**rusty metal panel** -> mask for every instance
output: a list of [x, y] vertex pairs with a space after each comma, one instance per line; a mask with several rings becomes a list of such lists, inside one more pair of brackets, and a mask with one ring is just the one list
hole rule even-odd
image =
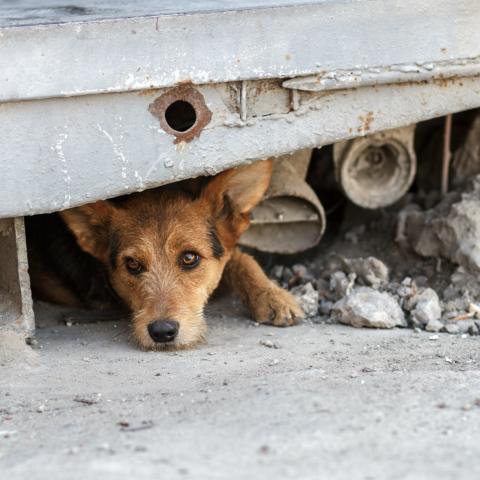
[[289, 78], [303, 76], [320, 76], [320, 82], [334, 88], [356, 83], [359, 71], [366, 82], [371, 75], [383, 82], [430, 79], [446, 70], [462, 68], [463, 62], [467, 65], [462, 76], [470, 76], [479, 71], [480, 43], [480, 10], [473, 0], [313, 0], [309, 1], [293, 0], [184, 0], [161, 2], [142, 0], [104, 1], [80, 0], [68, 6], [58, 0], [46, 0], [42, 2], [0, 0], [0, 101], [127, 91], [173, 86], [186, 81], [196, 84], [215, 83], [264, 78]]
[[284, 102], [270, 102], [270, 111], [259, 98], [265, 90], [269, 96], [270, 81], [253, 89], [257, 98], [253, 102], [247, 97], [252, 87], [245, 88], [239, 83], [201, 86], [197, 88], [211, 114], [211, 120], [195, 139], [177, 142], [176, 136], [164, 130], [157, 115], [151, 113], [151, 105], [168, 90], [154, 90], [137, 93], [109, 94], [35, 101], [0, 103], [2, 188], [0, 192], [0, 217], [10, 217], [57, 210], [198, 175], [213, 174], [226, 168], [265, 157], [282, 155], [303, 148], [310, 148], [383, 130], [404, 126], [448, 113], [480, 106], [480, 76], [458, 80], [376, 86], [328, 92], [312, 92], [294, 91], [288, 113]]
[[22, 218], [0, 220], [0, 249], [2, 266], [0, 270], [0, 330], [5, 329], [13, 330], [27, 336], [32, 335], [34, 331], [34, 319], [28, 271], [28, 263], [25, 238], [25, 230]]

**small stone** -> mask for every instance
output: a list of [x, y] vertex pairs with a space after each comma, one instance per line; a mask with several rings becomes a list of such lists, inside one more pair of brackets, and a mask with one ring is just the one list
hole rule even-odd
[[354, 273], [361, 283], [377, 289], [381, 286], [387, 284], [389, 280], [389, 271], [387, 266], [380, 260], [374, 257], [369, 257], [365, 258], [342, 259], [348, 273]]
[[412, 312], [412, 319], [415, 325], [426, 325], [431, 321], [439, 321], [441, 317], [442, 312], [438, 296], [433, 289], [428, 288], [421, 291], [416, 297], [416, 304]]
[[454, 323], [458, 326], [459, 331], [457, 332], [461, 334], [468, 333], [472, 335], [478, 335], [478, 329], [476, 323], [472, 320], [459, 320]]
[[453, 323], [452, 323], [445, 325], [445, 331], [450, 334], [456, 334], [460, 333], [460, 329], [458, 325]]
[[352, 293], [336, 303], [333, 307], [332, 311], [336, 318], [342, 323], [351, 325], [355, 327], [390, 328], [406, 325], [404, 314], [397, 302], [390, 294], [378, 291], [368, 287], [361, 287], [354, 290]]
[[295, 276], [302, 278], [306, 276], [308, 271], [306, 266], [302, 264], [296, 264], [292, 266], [292, 270]]
[[441, 321], [433, 319], [434, 320], [430, 320], [425, 327], [425, 330], [429, 332], [437, 332], [441, 331], [444, 327], [444, 325]]
[[306, 317], [312, 317], [316, 316], [318, 312], [319, 296], [318, 291], [314, 289], [313, 285], [309, 282], [304, 285], [297, 286], [292, 289], [291, 292], [297, 300]]
[[275, 265], [271, 271], [271, 276], [276, 279], [279, 280], [281, 280], [283, 275], [284, 267], [281, 265]]
[[268, 348], [279, 349], [280, 347], [278, 344], [273, 342], [269, 340], [260, 340], [260, 345], [262, 345]]
[[355, 278], [353, 277], [349, 278], [343, 271], [337, 271], [332, 273], [330, 277], [330, 282], [329, 286], [331, 291], [334, 292], [335, 299], [339, 300], [349, 294], [354, 284]]
[[439, 336], [437, 335], [431, 335], [430, 337], [429, 335], [429, 340], [434, 341], [438, 340], [439, 338]]
[[46, 407], [44, 406], [46, 405], [41, 404], [43, 405], [39, 405], [36, 410], [38, 413], [42, 413], [44, 412]]
[[318, 311], [320, 315], [328, 316], [330, 314], [334, 304], [334, 302], [330, 301], [321, 300], [318, 307]]
[[282, 282], [285, 282], [283, 283], [288, 284], [293, 276], [293, 272], [290, 268], [286, 267], [283, 269], [282, 278]]

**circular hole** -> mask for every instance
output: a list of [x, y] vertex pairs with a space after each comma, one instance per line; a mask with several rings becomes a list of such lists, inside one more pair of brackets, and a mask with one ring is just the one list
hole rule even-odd
[[188, 101], [178, 100], [168, 106], [165, 112], [165, 121], [172, 130], [179, 132], [186, 132], [195, 125], [197, 118], [196, 112], [193, 106]]
[[356, 171], [352, 172], [357, 182], [370, 192], [378, 190], [382, 191], [390, 188], [397, 182], [400, 168], [399, 164], [398, 155], [394, 148], [389, 145], [382, 145], [380, 146], [369, 146], [359, 155], [354, 165]]

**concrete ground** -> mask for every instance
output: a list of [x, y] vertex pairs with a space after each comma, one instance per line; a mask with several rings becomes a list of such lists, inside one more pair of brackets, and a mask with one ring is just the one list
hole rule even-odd
[[208, 343], [194, 350], [175, 353], [143, 353], [128, 343], [127, 324], [109, 322], [98, 324], [65, 326], [53, 316], [40, 312], [37, 349], [23, 361], [8, 361], [8, 349], [3, 344], [3, 359], [0, 369], [0, 478], [5, 479], [201, 479], [397, 479], [479, 479], [480, 471], [480, 338], [416, 333], [411, 330], [361, 330], [335, 325], [305, 324], [285, 330], [252, 325], [238, 308], [222, 302], [210, 306]]

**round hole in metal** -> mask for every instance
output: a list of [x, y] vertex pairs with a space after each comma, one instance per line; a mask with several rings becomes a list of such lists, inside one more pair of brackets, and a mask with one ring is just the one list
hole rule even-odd
[[179, 132], [186, 132], [194, 126], [197, 120], [197, 114], [193, 106], [189, 102], [182, 100], [177, 100], [170, 104], [165, 111], [165, 120], [168, 126], [173, 130]]

